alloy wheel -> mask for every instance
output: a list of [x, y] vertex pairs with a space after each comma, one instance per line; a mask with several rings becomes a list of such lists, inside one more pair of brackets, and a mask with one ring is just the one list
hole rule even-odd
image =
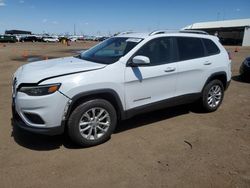
[[212, 108], [214, 108], [218, 106], [220, 104], [222, 96], [222, 90], [220, 86], [218, 85], [213, 85], [210, 89], [208, 93], [207, 101], [209, 106]]
[[110, 126], [110, 114], [103, 108], [99, 107], [95, 107], [90, 109], [83, 114], [79, 122], [79, 129], [80, 133], [85, 139], [90, 140], [96, 140], [100, 138], [105, 135], [105, 134], [108, 130]]

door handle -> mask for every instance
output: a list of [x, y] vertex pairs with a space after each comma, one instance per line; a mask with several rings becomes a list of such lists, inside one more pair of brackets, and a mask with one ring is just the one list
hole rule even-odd
[[172, 72], [176, 70], [176, 68], [172, 67], [168, 67], [168, 68], [163, 71], [166, 72]]
[[206, 65], [211, 65], [213, 63], [211, 62], [207, 61], [202, 64]]

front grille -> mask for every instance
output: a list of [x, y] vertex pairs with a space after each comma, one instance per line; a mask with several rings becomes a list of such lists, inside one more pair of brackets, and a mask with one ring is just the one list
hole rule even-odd
[[39, 115], [31, 113], [27, 113], [25, 112], [24, 114], [27, 119], [32, 123], [37, 124], [44, 124], [45, 123], [41, 117]]

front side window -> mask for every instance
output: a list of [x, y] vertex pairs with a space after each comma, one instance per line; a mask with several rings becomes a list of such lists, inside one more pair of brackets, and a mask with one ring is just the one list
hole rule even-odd
[[140, 49], [136, 53], [134, 56], [140, 55], [148, 57], [150, 60], [150, 64], [151, 66], [164, 64], [169, 63], [174, 61], [173, 56], [172, 38], [168, 37], [163, 37], [165, 38], [160, 38], [154, 39], [151, 41], [147, 43]]
[[180, 61], [192, 59], [203, 57], [205, 56], [205, 53], [204, 48], [202, 42], [200, 38], [188, 37], [178, 37], [176, 38], [179, 52], [179, 57]]
[[125, 55], [131, 50], [140, 42], [143, 40], [140, 38], [117, 37], [116, 37], [107, 40], [94, 47], [87, 51], [82, 53], [79, 57], [82, 59], [99, 63], [106, 64], [111, 64], [117, 61], [123, 56]]

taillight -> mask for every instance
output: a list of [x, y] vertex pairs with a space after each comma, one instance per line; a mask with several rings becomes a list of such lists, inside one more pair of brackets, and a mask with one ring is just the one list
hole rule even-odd
[[232, 60], [232, 56], [230, 52], [226, 52], [228, 53], [229, 60]]

